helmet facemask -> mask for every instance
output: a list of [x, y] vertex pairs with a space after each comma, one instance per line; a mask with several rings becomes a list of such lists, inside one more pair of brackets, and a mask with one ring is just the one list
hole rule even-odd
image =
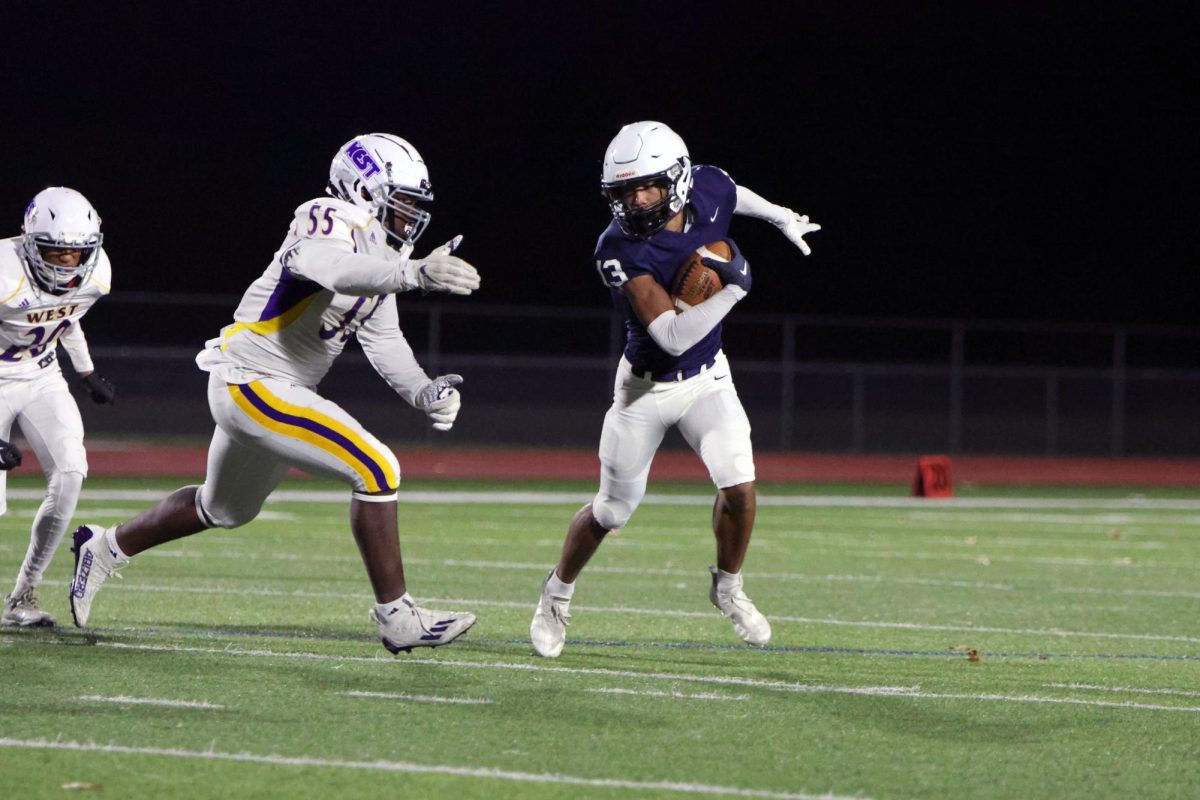
[[[682, 158], [663, 172], [654, 175], [640, 176], [620, 181], [602, 184], [602, 191], [609, 203], [611, 212], [625, 234], [640, 240], [647, 239], [666, 226], [669, 221], [682, 210], [686, 202], [681, 179], [686, 173], [690, 179], [690, 170]], [[642, 186], [653, 186], [664, 190], [660, 200], [648, 206], [641, 207], [627, 203], [626, 198], [631, 191]]]
[[[63, 296], [80, 288], [98, 263], [103, 234], [95, 233], [80, 237], [55, 236], [42, 232], [26, 233], [23, 249], [30, 276], [35, 285], [43, 291], [58, 296]], [[48, 252], [74, 249], [79, 252], [79, 260], [77, 265], [63, 265], [47, 259]]]
[[377, 204], [376, 216], [381, 223], [388, 238], [388, 245], [398, 251], [404, 252], [406, 247], [409, 251], [430, 223], [431, 213], [420, 207], [419, 202], [432, 200], [432, 194], [426, 186], [423, 192], [401, 186], [391, 185], [381, 189], [389, 193]]

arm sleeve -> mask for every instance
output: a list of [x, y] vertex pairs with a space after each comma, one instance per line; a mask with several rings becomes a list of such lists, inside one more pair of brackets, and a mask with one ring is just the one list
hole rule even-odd
[[399, 327], [394, 296], [387, 296], [380, 307], [357, 333], [358, 340], [371, 364], [381, 377], [407, 402], [415, 407], [415, 398], [418, 392], [430, 379], [418, 363], [410, 346]]
[[69, 326], [59, 339], [70, 359], [73, 367], [77, 373], [82, 374], [94, 371], [94, 367], [80, 321], [76, 321]]
[[353, 244], [337, 239], [304, 239], [295, 246], [294, 253], [286, 263], [293, 272], [336, 292], [351, 295], [388, 294], [417, 289], [416, 270], [408, 259], [387, 259], [353, 252]]
[[783, 227], [790, 220], [792, 213], [788, 208], [771, 203], [753, 191], [739, 184], [736, 188], [737, 202], [734, 213], [767, 221], [779, 227]]
[[729, 312], [746, 293], [740, 287], [728, 285], [707, 300], [680, 313], [665, 311], [647, 326], [647, 331], [658, 346], [672, 356], [680, 355], [704, 338]]

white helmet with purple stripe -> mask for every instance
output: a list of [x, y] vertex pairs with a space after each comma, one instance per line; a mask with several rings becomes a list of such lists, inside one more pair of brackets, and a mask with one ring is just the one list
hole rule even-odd
[[333, 196], [372, 212], [382, 224], [388, 236], [390, 246], [398, 250], [411, 247], [429, 224], [431, 214], [417, 204], [433, 201], [433, 193], [426, 166], [418, 151], [404, 139], [390, 134], [372, 133], [355, 137], [340, 148], [331, 163], [328, 192]]

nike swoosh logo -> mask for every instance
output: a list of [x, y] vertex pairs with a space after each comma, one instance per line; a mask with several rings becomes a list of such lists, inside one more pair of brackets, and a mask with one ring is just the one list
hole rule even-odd
[[713, 379], [715, 380], [721, 380], [730, 376], [726, 375], [721, 375], [723, 376], [718, 376]]
[[742, 275], [746, 275], [748, 271], [748, 263], [746, 263], [740, 271]]
[[716, 219], [719, 211], [719, 207], [715, 210], [710, 218], [710, 222], [715, 222]]

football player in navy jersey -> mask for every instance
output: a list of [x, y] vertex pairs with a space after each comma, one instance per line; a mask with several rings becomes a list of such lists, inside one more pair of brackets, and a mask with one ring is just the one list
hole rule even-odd
[[705, 258], [704, 263], [719, 274], [724, 287], [707, 300], [678, 313], [668, 293], [675, 271], [701, 246], [727, 238], [734, 213], [771, 221], [807, 256], [811, 251], [803, 236], [821, 229], [807, 217], [771, 203], [735, 182], [717, 166], [692, 165], [685, 142], [661, 122], [643, 121], [624, 126], [608, 147], [603, 165], [602, 189], [614, 218], [600, 237], [595, 252], [595, 266], [625, 319], [626, 345], [616, 374], [613, 403], [605, 417], [599, 450], [602, 468], [599, 493], [572, 518], [557, 566], [546, 577], [531, 625], [531, 641], [538, 655], [557, 658], [563, 648], [575, 580], [608, 533], [625, 525], [644, 496], [651, 461], [669, 427], [676, 426], [705, 464], [718, 491], [713, 513], [717, 566], [712, 569], [711, 601], [731, 622], [739, 638], [754, 646], [768, 643], [771, 627], [744, 592], [741, 572], [756, 512], [755, 476], [749, 422], [739, 399], [721, 345], [721, 321], [751, 288], [750, 268], [733, 243], [730, 261]]

